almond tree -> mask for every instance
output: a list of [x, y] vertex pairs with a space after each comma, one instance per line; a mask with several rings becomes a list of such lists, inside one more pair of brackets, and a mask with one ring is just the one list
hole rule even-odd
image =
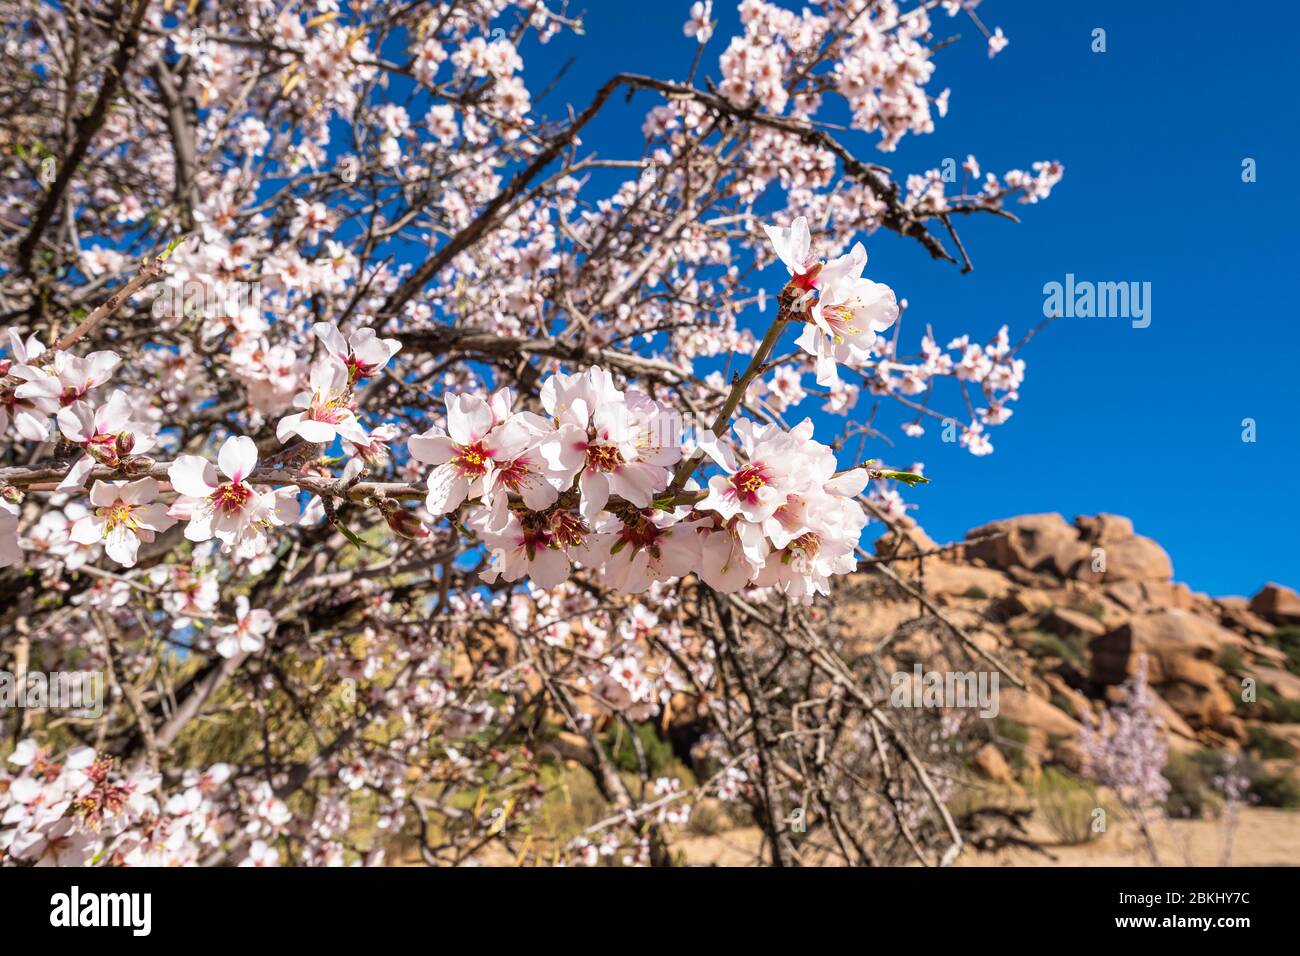
[[1121, 703], [1104, 711], [1097, 727], [1081, 727], [1080, 742], [1088, 771], [1100, 783], [1114, 792], [1139, 829], [1153, 863], [1158, 866], [1161, 862], [1151, 828], [1151, 816], [1163, 817], [1163, 803], [1169, 792], [1169, 782], [1163, 774], [1168, 758], [1168, 748], [1161, 719], [1153, 712], [1153, 694], [1147, 682], [1148, 661], [1145, 655], [1140, 655], [1134, 672], [1123, 685], [1124, 698]]
[[[94, 1], [68, 5], [2, 0], [0, 306], [9, 337], [0, 386], [0, 651], [12, 671], [103, 670], [111, 692], [99, 719], [22, 712], [5, 718], [15, 747], [0, 778], [0, 856], [5, 862], [319, 864], [381, 861], [386, 848], [414, 846], [427, 862], [669, 862], [673, 829], [701, 796], [747, 803], [773, 864], [951, 862], [963, 841], [946, 805], [935, 713], [904, 720], [881, 709], [879, 660], [846, 661], [823, 599], [857, 565], [870, 516], [892, 523], [903, 505], [890, 483], [926, 480], [864, 459], [866, 441], [887, 438], [863, 398], [898, 409], [907, 435], [952, 418], [972, 454], [992, 451], [987, 430], [1007, 420], [1025, 369], [1006, 327], [988, 343], [904, 331], [904, 302], [868, 265], [863, 239], [886, 231], [948, 267], [972, 268], [955, 223], [1045, 198], [1063, 173], [1054, 161], [984, 177], [972, 155], [957, 193], [939, 169], [899, 179], [850, 148], [850, 136], [883, 150], [933, 130], [950, 97], [932, 81], [959, 14], [988, 36], [990, 56], [1007, 43], [960, 3], [827, 0], [799, 13], [762, 0], [740, 2], [741, 33], [717, 38], [709, 2], [690, 7], [676, 80], [622, 73], [595, 85], [587, 102], [544, 103], [553, 76], [526, 74], [521, 52], [538, 43], [581, 44], [581, 22], [558, 3], [520, 0], [389, 3]], [[567, 761], [589, 774], [611, 813], [560, 833], [540, 825]], [[642, 110], [641, 147], [606, 156], [583, 140], [592, 121], [628, 100]], [[658, 775], [641, 742], [674, 728], [694, 775]], [[838, 435], [786, 417], [812, 395], [847, 423]]]

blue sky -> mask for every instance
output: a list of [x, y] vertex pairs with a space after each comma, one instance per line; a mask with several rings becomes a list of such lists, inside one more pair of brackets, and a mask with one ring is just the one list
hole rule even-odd
[[[970, 275], [931, 259], [913, 243], [883, 231], [868, 239], [870, 277], [889, 284], [910, 301], [903, 351], [913, 351], [921, 329], [930, 322], [941, 342], [966, 331], [983, 341], [1005, 322], [1014, 340], [1042, 319], [1044, 284], [1072, 273], [1080, 280], [1151, 282], [1151, 325], [1137, 330], [1125, 319], [1069, 318], [1056, 322], [1024, 351], [1029, 373], [1012, 421], [992, 431], [996, 454], [979, 459], [940, 439], [938, 430], [868, 451], [900, 466], [922, 459], [934, 483], [907, 493], [923, 526], [938, 540], [952, 540], [988, 520], [1029, 512], [1122, 513], [1171, 552], [1176, 578], [1211, 594], [1251, 594], [1268, 579], [1300, 587], [1300, 512], [1292, 501], [1300, 466], [1300, 394], [1297, 390], [1296, 304], [1287, 286], [1298, 216], [1291, 166], [1299, 154], [1292, 45], [1300, 17], [1289, 4], [1265, 18], [1199, 2], [1159, 6], [1114, 2], [1034, 4], [989, 0], [979, 10], [988, 27], [1001, 26], [1012, 43], [993, 61], [970, 20], [939, 18], [939, 36], [960, 33], [963, 40], [939, 52], [933, 90], [952, 87], [951, 109], [930, 137], [907, 137], [894, 154], [880, 154], [866, 136], [845, 137], [860, 154], [905, 175], [973, 152], [986, 170], [1001, 172], [1054, 158], [1066, 164], [1065, 179], [1045, 204], [1016, 207], [1023, 224], [972, 216], [958, 224], [976, 269]], [[596, 87], [619, 69], [684, 78], [695, 48], [680, 32], [690, 3], [641, 4], [588, 0], [585, 36], [524, 47], [531, 85], [537, 91], [571, 54], [577, 58], [540, 109], [555, 116], [566, 101], [584, 107]], [[653, 100], [642, 93], [629, 107], [620, 99], [583, 140], [604, 155], [636, 155], [641, 117]], [[703, 63], [710, 72], [737, 22], [733, 2], [714, 0], [719, 25]], [[1246, 156], [1257, 160], [1257, 183], [1242, 183], [1241, 164]], [[1107, 52], [1091, 52], [1092, 30], [1106, 29]], [[1241, 441], [1245, 418], [1256, 422], [1256, 442]]]

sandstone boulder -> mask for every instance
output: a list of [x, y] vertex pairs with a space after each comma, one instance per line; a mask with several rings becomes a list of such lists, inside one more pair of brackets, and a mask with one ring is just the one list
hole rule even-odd
[[1171, 708], [1184, 717], [1193, 727], [1214, 728], [1233, 713], [1234, 701], [1222, 686], [1222, 673], [1212, 662], [1186, 657], [1174, 659], [1172, 670], [1157, 687], [1158, 692]]
[[929, 552], [938, 549], [939, 545], [918, 525], [913, 523], [905, 527], [901, 526], [897, 532], [891, 531], [876, 540], [874, 547], [878, 557], [891, 557]]
[[1192, 727], [1204, 729], [1217, 727], [1221, 720], [1232, 715], [1233, 702], [1230, 696], [1218, 686], [1208, 688], [1181, 682], [1170, 682], [1159, 686], [1158, 691], [1171, 708], [1184, 717]]
[[1148, 680], [1163, 702], [1192, 728], [1204, 732], [1219, 725], [1234, 712], [1234, 701], [1224, 688], [1225, 675], [1214, 662], [1223, 647], [1241, 641], [1240, 637], [1208, 620], [1180, 609], [1169, 609], [1139, 616], [1091, 642], [1093, 680], [1105, 685], [1116, 685], [1135, 672], [1139, 657], [1146, 656], [1148, 663]]
[[1083, 750], [1078, 740], [1074, 738], [1063, 738], [1056, 741], [1052, 749], [1053, 760], [1074, 774], [1083, 774], [1086, 769], [1086, 758]]
[[988, 743], [975, 752], [973, 759], [973, 767], [980, 776], [992, 782], [1009, 785], [1014, 783], [1014, 778], [1010, 767], [998, 748], [993, 743]]
[[1213, 725], [1213, 730], [1227, 739], [1239, 742], [1245, 742], [1248, 738], [1248, 733], [1245, 721], [1234, 714], [1230, 714], [1223, 717]]
[[1079, 724], [1047, 700], [1014, 687], [1000, 687], [999, 700], [999, 715], [1010, 721], [1050, 736], [1076, 737], [1079, 731]]
[[1184, 657], [1213, 662], [1222, 646], [1238, 643], [1238, 637], [1210, 621], [1180, 609], [1169, 609], [1135, 617], [1092, 641], [1089, 646], [1092, 653], [1092, 680], [1108, 685], [1121, 683], [1135, 671], [1139, 655], [1148, 657], [1148, 676], [1152, 685], [1161, 683], [1167, 675], [1176, 671], [1178, 661]]
[[1036, 615], [1047, 611], [1054, 605], [1055, 601], [1047, 592], [1031, 588], [1016, 588], [996, 605], [996, 610], [1004, 617], [1009, 619], [1023, 615]]
[[1167, 581], [1173, 576], [1172, 564], [1167, 553], [1153, 540], [1135, 534], [1131, 520], [1125, 517], [1103, 513], [1095, 516], [1080, 516], [1074, 519], [1080, 538], [1087, 548], [1089, 557], [1078, 569], [1077, 576], [1087, 580], [1102, 580], [1109, 582], [1125, 580], [1146, 581]]
[[1274, 583], [1268, 583], [1250, 600], [1249, 611], [1277, 625], [1300, 624], [1300, 594], [1290, 588]]
[[927, 591], [933, 594], [955, 597], [988, 598], [1001, 598], [1008, 594], [1012, 584], [1004, 574], [992, 569], [937, 561], [926, 563], [920, 580]]
[[867, 651], [885, 638], [916, 617], [916, 603], [912, 600], [903, 601], [874, 598], [838, 602], [835, 609], [836, 619], [840, 627], [840, 636], [849, 648], [860, 653]]
[[1101, 578], [1107, 582], [1119, 580], [1155, 581], [1165, 582], [1172, 578], [1173, 571], [1171, 559], [1161, 546], [1151, 539], [1139, 536], [1134, 536], [1126, 539], [1096, 544], [1097, 552], [1089, 551], [1090, 558], [1099, 557], [1104, 561], [1104, 573]]
[[1085, 540], [1096, 543], [1102, 543], [1123, 540], [1134, 536], [1134, 528], [1130, 518], [1104, 513], [1093, 516], [1077, 516], [1074, 523]]
[[1249, 650], [1254, 657], [1265, 662], [1266, 666], [1273, 666], [1281, 668], [1286, 668], [1290, 659], [1285, 651], [1272, 645], [1261, 642], [1256, 642], [1248, 645]]
[[1105, 633], [1107, 629], [1100, 620], [1077, 610], [1057, 607], [1047, 611], [1040, 620], [1039, 625], [1042, 630], [1064, 637], [1079, 634], [1089, 638], [1095, 638]]
[[1273, 625], [1250, 610], [1249, 603], [1245, 598], [1218, 598], [1215, 602], [1220, 616], [1220, 621], [1223, 625], [1250, 635], [1266, 637], [1272, 634], [1275, 629]]
[[1269, 734], [1286, 742], [1295, 751], [1300, 755], [1300, 724], [1289, 724], [1279, 723], [1257, 724], [1252, 722], [1251, 726], [1259, 726], [1265, 729]]
[[1061, 709], [1074, 719], [1081, 722], [1090, 720], [1092, 716], [1092, 709], [1087, 697], [1071, 686], [1058, 674], [1054, 672], [1049, 672], [1044, 675], [1044, 680], [1048, 687], [1051, 695], [1060, 698], [1066, 706]]
[[1045, 571], [1061, 578], [1069, 577], [1076, 565], [1088, 554], [1088, 550], [1080, 541], [1076, 530], [1066, 523], [1061, 514], [1049, 513], [1022, 516], [990, 523], [967, 532], [967, 556], [979, 559], [996, 568], [1020, 567], [1030, 571]]
[[1196, 741], [1196, 733], [1183, 717], [1163, 698], [1157, 694], [1152, 697], [1152, 712], [1161, 722], [1168, 735], [1188, 741]]
[[1071, 526], [1058, 513], [1027, 515], [993, 522], [967, 532], [966, 556], [1011, 573], [1015, 569], [1092, 582], [1140, 581], [1168, 582], [1174, 573], [1169, 556], [1154, 540], [1134, 534], [1130, 519], [1115, 515], [1079, 516]]
[[1136, 611], [1148, 605], [1146, 593], [1140, 582], [1132, 580], [1122, 580], [1110, 583], [1105, 586], [1104, 592], [1108, 598], [1129, 611]]
[[1268, 686], [1281, 698], [1294, 702], [1300, 702], [1300, 677], [1289, 671], [1258, 665], [1249, 668], [1249, 673], [1261, 683]]

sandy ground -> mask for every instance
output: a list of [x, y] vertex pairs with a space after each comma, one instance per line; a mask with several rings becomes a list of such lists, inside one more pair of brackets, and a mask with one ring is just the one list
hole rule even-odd
[[[1043, 827], [1032, 823], [1028, 831], [1055, 859], [1020, 848], [991, 854], [964, 852], [956, 866], [1148, 866], [1152, 863], [1134, 828], [1117, 823], [1091, 843], [1080, 846], [1053, 845], [1053, 836]], [[1300, 812], [1248, 807], [1242, 811], [1233, 842], [1232, 865], [1300, 865]], [[1157, 823], [1155, 837], [1162, 864], [1168, 865], [1218, 866], [1223, 856], [1225, 827], [1221, 821], [1200, 820]], [[683, 854], [690, 865], [752, 866], [763, 837], [757, 828], [742, 828], [711, 836], [683, 835], [672, 841], [672, 850]]]

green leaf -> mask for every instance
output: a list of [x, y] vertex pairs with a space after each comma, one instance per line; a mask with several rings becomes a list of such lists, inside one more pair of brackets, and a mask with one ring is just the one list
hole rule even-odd
[[367, 546], [357, 535], [348, 528], [338, 519], [331, 519], [331, 524], [351, 543], [359, 550], [365, 550]]
[[910, 472], [894, 471], [882, 471], [878, 474], [883, 478], [891, 479], [905, 483], [910, 487], [914, 487], [919, 484], [923, 484], [930, 483], [930, 479], [922, 475]]
[[166, 261], [179, 246], [189, 238], [189, 234], [181, 234], [170, 241], [165, 249], [158, 257], [159, 260]]

